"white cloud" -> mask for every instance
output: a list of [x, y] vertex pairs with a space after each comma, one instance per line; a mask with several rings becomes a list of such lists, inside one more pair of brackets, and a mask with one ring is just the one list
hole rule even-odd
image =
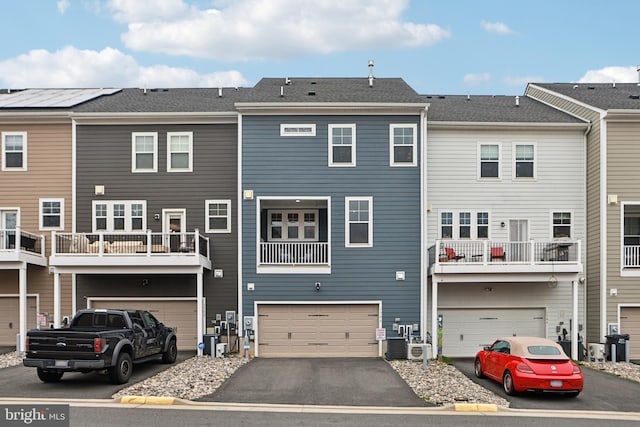
[[529, 83], [541, 83], [545, 82], [545, 78], [538, 76], [523, 76], [519, 77], [513, 76], [508, 76], [503, 79], [504, 83], [510, 86], [525, 86]]
[[410, 22], [402, 19], [402, 14], [408, 7], [408, 0], [270, 0], [243, 0], [216, 2], [218, 8], [200, 9], [181, 0], [111, 0], [110, 7], [116, 19], [128, 24], [128, 31], [122, 35], [123, 42], [129, 49], [228, 61], [258, 60], [296, 57], [352, 50], [386, 49], [428, 46], [450, 36], [450, 32], [437, 25]]
[[485, 73], [473, 74], [469, 73], [464, 76], [464, 82], [465, 84], [474, 86], [483, 84], [484, 83], [489, 82], [491, 79], [491, 74], [489, 73]]
[[614, 83], [612, 82], [621, 83], [638, 82], [638, 76], [637, 67], [633, 66], [626, 67], [622, 66], [608, 66], [610, 67], [605, 67], [598, 70], [588, 70], [583, 77], [578, 80], [578, 83]]
[[481, 21], [481, 25], [484, 30], [490, 33], [501, 35], [509, 35], [514, 33], [507, 25], [501, 22], [493, 22]]
[[70, 1], [68, 0], [58, 0], [56, 3], [57, 9], [60, 14], [60, 15], [64, 15], [66, 11], [70, 6]]
[[100, 51], [82, 50], [72, 47], [66, 47], [55, 52], [43, 50], [33, 50], [26, 54], [0, 62], [0, 86], [9, 88], [44, 87], [74, 88], [79, 87], [226, 87], [246, 86], [248, 82], [239, 71], [225, 71], [206, 74], [200, 74], [190, 69], [165, 66], [142, 67], [132, 57], [112, 48], [106, 48]]

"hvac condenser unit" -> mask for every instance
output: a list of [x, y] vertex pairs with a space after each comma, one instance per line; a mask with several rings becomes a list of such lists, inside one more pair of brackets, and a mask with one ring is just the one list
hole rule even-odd
[[588, 343], [588, 361], [595, 362], [601, 362], [605, 360], [605, 345], [597, 343]]
[[220, 343], [216, 344], [216, 357], [221, 358], [226, 356], [228, 351], [228, 347], [227, 343]]
[[425, 348], [427, 353], [427, 359], [432, 359], [432, 349], [431, 344], [427, 344], [407, 343], [407, 359], [412, 360], [423, 360]]

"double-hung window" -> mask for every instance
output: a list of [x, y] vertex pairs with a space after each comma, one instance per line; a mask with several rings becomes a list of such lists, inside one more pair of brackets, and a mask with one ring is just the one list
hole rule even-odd
[[459, 238], [463, 239], [467, 239], [471, 238], [471, 212], [459, 212]]
[[571, 238], [571, 233], [572, 223], [571, 212], [553, 212], [552, 217], [553, 217], [552, 221], [553, 233], [553, 238]]
[[329, 130], [329, 141], [328, 139], [329, 150], [328, 154], [329, 160], [329, 166], [339, 167], [340, 166], [356, 166], [356, 124], [330, 124], [328, 128]]
[[269, 240], [310, 241], [318, 241], [318, 210], [299, 210], [279, 211], [269, 210]]
[[2, 171], [27, 171], [27, 132], [2, 132]]
[[489, 239], [489, 212], [485, 211], [441, 211], [439, 217], [439, 231], [441, 239]]
[[500, 144], [491, 144], [481, 143], [478, 145], [479, 171], [479, 178], [501, 178], [500, 157], [501, 159], [501, 148]]
[[535, 148], [534, 144], [515, 144], [514, 151], [514, 162], [515, 178], [535, 178]]
[[345, 200], [345, 247], [373, 247], [373, 197], [347, 197]]
[[157, 132], [138, 132], [132, 134], [132, 172], [157, 172], [158, 154], [158, 136]]
[[93, 228], [94, 232], [104, 231], [109, 232], [121, 232], [144, 231], [146, 228], [146, 201], [93, 201]]
[[206, 225], [205, 230], [206, 233], [231, 233], [231, 200], [207, 200], [205, 204]]
[[390, 166], [417, 166], [417, 124], [390, 124]]
[[64, 199], [40, 199], [40, 230], [62, 230], [64, 227], [64, 218], [63, 214], [64, 206]]
[[167, 172], [192, 172], [193, 168], [193, 132], [169, 132], [167, 135]]

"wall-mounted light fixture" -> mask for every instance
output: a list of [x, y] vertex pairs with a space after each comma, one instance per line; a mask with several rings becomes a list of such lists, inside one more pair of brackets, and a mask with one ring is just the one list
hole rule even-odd
[[549, 288], [557, 288], [558, 284], [558, 281], [556, 277], [552, 274], [549, 278], [547, 284]]
[[315, 287], [316, 291], [319, 291], [321, 287], [321, 283], [319, 282], [315, 282]]
[[94, 187], [94, 191], [95, 195], [99, 195], [101, 196], [105, 194], [105, 186], [103, 185], [97, 185]]
[[214, 278], [222, 278], [224, 277], [222, 269], [214, 269]]
[[160, 219], [160, 214], [156, 213], [155, 215], [154, 213], [154, 220], [159, 221]]
[[395, 273], [396, 281], [404, 281], [405, 279], [405, 272], [403, 271], [396, 271]]
[[607, 196], [607, 200], [609, 205], [614, 205], [618, 203], [618, 196], [615, 194], [611, 194]]
[[141, 283], [143, 287], [145, 287], [149, 285], [149, 279], [143, 279]]
[[244, 190], [243, 193], [243, 199], [246, 200], [253, 200], [254, 198], [254, 194], [253, 190]]
[[504, 221], [503, 220], [500, 224], [501, 228], [504, 228], [506, 225]]

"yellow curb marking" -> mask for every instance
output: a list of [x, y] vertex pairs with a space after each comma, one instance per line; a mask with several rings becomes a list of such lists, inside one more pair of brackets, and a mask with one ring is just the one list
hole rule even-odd
[[482, 404], [462, 403], [454, 404], [455, 411], [464, 412], [497, 412], [498, 410], [497, 405], [493, 404]]
[[146, 404], [167, 405], [171, 405], [174, 403], [175, 399], [171, 397], [142, 396], [141, 396], [124, 396], [120, 399], [120, 403], [127, 404]]

